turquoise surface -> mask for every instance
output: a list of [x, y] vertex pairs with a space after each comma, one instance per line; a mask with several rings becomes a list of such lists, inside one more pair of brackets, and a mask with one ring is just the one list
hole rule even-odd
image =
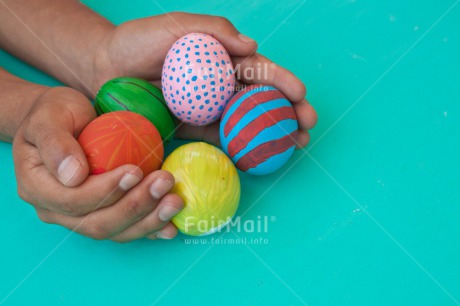
[[[127, 244], [94, 241], [59, 227], [41, 223], [30, 206], [17, 197], [10, 144], [0, 143], [2, 165], [0, 191], [3, 212], [0, 217], [0, 304], [9, 305], [103, 304], [160, 305], [176, 304], [315, 305], [460, 305], [460, 66], [459, 1], [365, 1], [361, 0], [293, 1], [127, 1], [89, 0], [83, 1], [115, 23], [174, 10], [223, 15], [230, 19], [244, 33], [258, 40], [261, 52], [298, 75], [309, 88], [308, 98], [318, 111], [320, 121], [311, 134], [312, 142], [306, 151], [296, 151], [289, 163], [280, 171], [265, 177], [242, 176], [242, 199], [238, 213], [244, 221], [267, 217], [267, 232], [233, 232], [215, 235], [193, 244], [182, 235], [173, 241], [139, 241]], [[11, 72], [32, 81], [55, 86], [57, 82], [8, 55], [0, 53], [0, 64]]]

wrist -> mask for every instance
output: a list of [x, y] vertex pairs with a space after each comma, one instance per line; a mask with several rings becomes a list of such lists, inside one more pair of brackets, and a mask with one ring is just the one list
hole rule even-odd
[[47, 87], [29, 83], [21, 80], [19, 81], [13, 80], [13, 82], [3, 83], [0, 87], [7, 86], [9, 87], [2, 91], [0, 102], [3, 110], [1, 116], [2, 119], [0, 125], [0, 140], [2, 141], [11, 142], [20, 126], [32, 109], [36, 103], [44, 93], [46, 93], [49, 88]]
[[[115, 27], [114, 25], [79, 1], [63, 1], [41, 0], [28, 1], [22, 0], [12, 0], [7, 2], [9, 10], [0, 10], [0, 47], [31, 64], [66, 84], [90, 96], [94, 95], [93, 83], [94, 75], [93, 66], [95, 54], [101, 42]], [[20, 12], [20, 22], [11, 12]]]
[[74, 89], [76, 89], [83, 93], [88, 97], [92, 99], [94, 98], [101, 85], [102, 87], [101, 81], [108, 72], [112, 68], [108, 61], [108, 50], [107, 46], [109, 39], [115, 28], [112, 24], [103, 24], [92, 32], [91, 37], [86, 40], [87, 46], [83, 52], [79, 49], [78, 53], [83, 55], [83, 57], [76, 55], [72, 57], [77, 61], [75, 74], [73, 73], [76, 79], [75, 82], [70, 83]]
[[106, 32], [92, 55], [92, 66], [91, 70], [92, 72], [90, 84], [91, 86], [89, 95], [86, 91], [85, 93], [89, 98], [94, 99], [98, 91], [103, 84], [109, 80], [118, 76], [122, 76], [122, 72], [117, 68], [111, 58], [110, 49], [110, 45], [112, 40], [115, 33], [116, 27], [111, 30]]

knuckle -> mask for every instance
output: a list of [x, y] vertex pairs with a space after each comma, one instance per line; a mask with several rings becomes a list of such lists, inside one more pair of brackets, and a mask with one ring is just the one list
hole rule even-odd
[[279, 68], [278, 66], [273, 69], [271, 69], [271, 73], [267, 73], [267, 83], [270, 85], [274, 85], [276, 81], [279, 77], [279, 75], [278, 77], [280, 66]]
[[[258, 64], [261, 65], [262, 65], [263, 61], [263, 59], [260, 54], [257, 53], [251, 56], [251, 61], [250, 63], [252, 67], [256, 67]], [[278, 67], [274, 67], [275, 71], [277, 68]]]
[[52, 150], [53, 148], [57, 148], [59, 145], [58, 141], [57, 141], [55, 133], [52, 132], [48, 130], [43, 131], [39, 132], [39, 137], [41, 146], [44, 148], [46, 147], [47, 149]]
[[86, 235], [96, 240], [104, 240], [110, 237], [110, 233], [107, 228], [106, 228], [102, 225], [96, 222], [92, 221], [88, 221], [88, 223], [85, 227], [84, 231]]
[[225, 17], [220, 16], [216, 16], [217, 24], [222, 28], [232, 27], [233, 25], [229, 19]]
[[147, 204], [148, 203], [143, 203], [139, 201], [135, 200], [129, 200], [126, 204], [125, 206], [124, 213], [127, 219], [135, 219], [139, 218], [143, 216], [147, 213], [149, 212], [149, 208]]
[[59, 209], [61, 210], [63, 214], [74, 217], [78, 215], [77, 214], [75, 207], [68, 202], [64, 202], [58, 204]]
[[51, 218], [49, 214], [45, 212], [38, 210], [37, 211], [37, 215], [40, 220], [44, 223], [48, 224], [52, 224], [53, 223]]
[[49, 119], [50, 115], [48, 110], [44, 107], [43, 108], [39, 108], [34, 110], [33, 111], [27, 118], [27, 122], [25, 122], [25, 127], [26, 135], [34, 134], [36, 133], [40, 133], [39, 135], [41, 134], [43, 123], [44, 122]]
[[24, 201], [28, 203], [31, 203], [32, 201], [32, 199], [29, 193], [23, 188], [21, 184], [18, 184], [17, 191], [19, 197]]
[[75, 189], [71, 190], [67, 189], [60, 197], [58, 203], [54, 203], [55, 207], [59, 207], [62, 213], [69, 216], [73, 217], [77, 217], [85, 215], [92, 211], [91, 207], [93, 202], [91, 198], [86, 194], [79, 189]]
[[85, 215], [87, 213], [83, 206], [82, 205], [78, 205], [76, 202], [72, 201], [67, 201], [57, 204], [58, 208], [59, 207], [63, 214], [73, 217], [77, 217]]

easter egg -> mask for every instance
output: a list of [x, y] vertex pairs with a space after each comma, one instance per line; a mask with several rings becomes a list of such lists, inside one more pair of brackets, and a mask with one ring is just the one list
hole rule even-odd
[[98, 115], [115, 111], [131, 111], [142, 115], [155, 125], [159, 132], [162, 138], [166, 143], [174, 136], [175, 126], [175, 119], [170, 113], [164, 100], [161, 90], [151, 83], [143, 79], [128, 77], [118, 77], [107, 82], [101, 87], [96, 96], [94, 105]]
[[125, 164], [133, 164], [139, 166], [142, 170], [145, 176], [161, 167], [164, 152], [163, 145], [160, 134], [153, 124], [144, 117], [136, 113], [127, 111], [118, 111], [101, 115], [87, 125], [78, 137], [78, 141], [86, 155], [89, 165], [91, 174], [100, 174], [114, 169]]
[[240, 180], [235, 167], [227, 156], [219, 149], [203, 142], [194, 142], [182, 146], [173, 151], [164, 162], [162, 169], [171, 172], [175, 178], [175, 184], [171, 192], [178, 194], [184, 201], [184, 209], [173, 217], [172, 221], [180, 231], [186, 234], [195, 236], [211, 234], [218, 231], [231, 221], [238, 207], [240, 196]]
[[230, 100], [223, 113], [220, 125], [220, 139], [222, 147], [241, 171], [256, 175], [262, 175], [272, 173], [284, 165], [292, 155], [295, 149], [298, 124], [294, 110], [285, 96], [278, 90], [270, 86], [254, 85], [247, 87], [239, 92]]
[[167, 105], [173, 114], [180, 120], [193, 125], [206, 125], [216, 121], [220, 118], [226, 104], [233, 94], [235, 85], [235, 75], [233, 65], [228, 53], [219, 41], [209, 35], [198, 33], [192, 33], [184, 36], [175, 42], [167, 54], [162, 71], [162, 88]]

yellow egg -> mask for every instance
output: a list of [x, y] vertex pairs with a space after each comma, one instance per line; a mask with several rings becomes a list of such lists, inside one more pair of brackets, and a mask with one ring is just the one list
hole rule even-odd
[[203, 142], [197, 142], [184, 145], [174, 150], [164, 162], [162, 169], [172, 173], [176, 183], [171, 192], [178, 194], [184, 201], [184, 209], [171, 220], [180, 231], [186, 234], [195, 236], [211, 234], [223, 228], [233, 217], [238, 207], [240, 196], [240, 180], [235, 167], [229, 158], [218, 148]]

